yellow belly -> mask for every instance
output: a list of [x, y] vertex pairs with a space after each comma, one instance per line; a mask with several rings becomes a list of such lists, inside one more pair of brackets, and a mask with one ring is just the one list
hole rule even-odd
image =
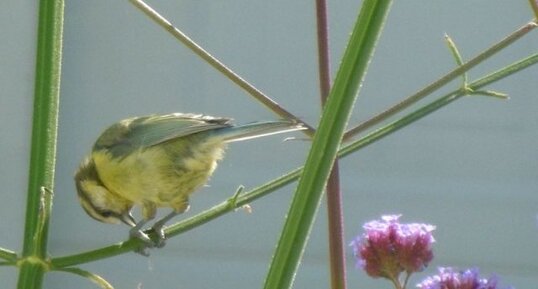
[[147, 149], [134, 151], [124, 158], [114, 158], [103, 151], [97, 151], [92, 154], [100, 178], [105, 186], [112, 192], [137, 204], [146, 206], [171, 207], [177, 210], [185, 209], [188, 204], [188, 196], [201, 186], [205, 184], [215, 169], [217, 160], [221, 159], [224, 146], [221, 141], [203, 142], [194, 145], [189, 140], [180, 139], [166, 143], [154, 146]]

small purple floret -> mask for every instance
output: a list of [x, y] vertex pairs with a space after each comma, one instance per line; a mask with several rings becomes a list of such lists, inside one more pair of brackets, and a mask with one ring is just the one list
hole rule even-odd
[[439, 274], [427, 278], [417, 285], [418, 288], [423, 289], [497, 289], [497, 278], [494, 276], [487, 279], [485, 278], [479, 278], [479, 271], [477, 268], [473, 268], [460, 271], [454, 268], [448, 267], [443, 268], [439, 268]]
[[376, 220], [366, 223], [363, 227], [365, 231], [363, 234], [355, 238], [351, 243], [357, 261], [357, 265], [365, 270], [368, 275], [375, 278], [382, 277], [393, 280], [397, 280], [402, 272], [409, 274], [423, 270], [433, 258], [432, 247], [432, 243], [435, 241], [432, 235], [435, 226], [424, 224], [415, 223], [407, 224], [402, 224], [398, 222], [400, 215], [388, 215], [382, 217], [382, 220]]

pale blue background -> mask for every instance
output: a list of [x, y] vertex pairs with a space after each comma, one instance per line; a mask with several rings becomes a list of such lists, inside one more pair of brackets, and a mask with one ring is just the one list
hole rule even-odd
[[[511, 94], [509, 102], [481, 97], [465, 98], [341, 162], [345, 209], [346, 241], [359, 232], [362, 223], [386, 213], [404, 213], [403, 221], [422, 221], [437, 225], [434, 260], [427, 273], [442, 265], [479, 266], [484, 273], [498, 272], [504, 282], [520, 288], [534, 288], [538, 282], [538, 216], [538, 69], [534, 67], [490, 87]], [[66, 1], [65, 37], [58, 154], [54, 208], [50, 231], [50, 254], [58, 256], [96, 248], [126, 239], [127, 227], [100, 224], [87, 217], [78, 204], [72, 180], [73, 171], [101, 130], [112, 122], [128, 116], [179, 111], [234, 117], [238, 123], [276, 117], [172, 38], [127, 1]], [[294, 113], [315, 125], [319, 115], [314, 8], [313, 1], [156, 1], [149, 3], [222, 61]], [[454, 67], [454, 62], [442, 39], [445, 32], [452, 36], [467, 59], [532, 19], [526, 0], [395, 1], [351, 121], [355, 124], [426, 85]], [[290, 186], [252, 204], [253, 214], [238, 211], [169, 241], [167, 248], [153, 252], [149, 259], [130, 254], [81, 266], [106, 278], [117, 288], [183, 288], [261, 288], [294, 187]], [[3, 136], [0, 145], [0, 179], [2, 195], [0, 206], [0, 246], [15, 250], [21, 249], [24, 214], [33, 90], [37, 1], [1, 1], [0, 6], [0, 86], [2, 90], [0, 113]], [[281, 142], [282, 136], [232, 145], [208, 187], [194, 197], [188, 217], [226, 199], [242, 183], [248, 189], [298, 166], [307, 154], [308, 142]], [[296, 280], [296, 288], [328, 288], [325, 206], [322, 207]], [[335, 71], [361, 1], [337, 0], [330, 4], [331, 57]], [[538, 37], [536, 31], [469, 73], [472, 79], [538, 51]], [[93, 284], [73, 275], [54, 273], [46, 275], [45, 288], [96, 288]], [[372, 280], [355, 268], [349, 251], [349, 288], [391, 288], [388, 282]], [[1, 288], [13, 288], [18, 274], [12, 268], [2, 267], [0, 271]], [[410, 288], [427, 274], [413, 277]]]

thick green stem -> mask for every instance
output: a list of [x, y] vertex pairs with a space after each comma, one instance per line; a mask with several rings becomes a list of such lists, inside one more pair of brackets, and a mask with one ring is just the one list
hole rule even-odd
[[338, 151], [344, 130], [352, 110], [356, 98], [382, 27], [392, 1], [365, 0], [363, 4], [337, 75], [321, 117], [304, 170], [296, 191], [264, 285], [265, 289], [280, 289], [291, 288], [293, 281], [304, 251], [327, 180]]
[[48, 230], [49, 220], [52, 204], [52, 189], [54, 185], [54, 181], [59, 95], [64, 4], [64, 0], [40, 0], [39, 12], [34, 102], [31, 154], [23, 249], [21, 259], [17, 262], [20, 269], [18, 288], [24, 289], [41, 288], [43, 276], [48, 269], [46, 263]]

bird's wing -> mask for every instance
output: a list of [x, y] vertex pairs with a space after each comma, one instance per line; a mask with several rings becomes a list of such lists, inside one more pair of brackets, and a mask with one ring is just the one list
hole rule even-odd
[[132, 124], [131, 137], [134, 141], [142, 146], [147, 147], [157, 145], [168, 141], [200, 132], [225, 127], [231, 126], [229, 118], [219, 118], [201, 115], [185, 114], [169, 114], [167, 115], [151, 116], [139, 121], [135, 120]]
[[145, 116], [128, 119], [114, 125], [109, 128], [100, 136], [93, 149], [107, 148], [114, 156], [122, 156], [137, 149], [150, 147], [175, 139], [196, 133], [224, 127], [229, 127], [231, 119], [191, 114], [173, 113], [175, 114]]

